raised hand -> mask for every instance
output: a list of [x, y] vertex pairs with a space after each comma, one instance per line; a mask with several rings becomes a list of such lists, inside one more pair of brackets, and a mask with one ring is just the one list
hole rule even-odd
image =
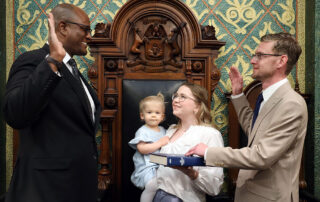
[[239, 71], [236, 67], [232, 66], [230, 69], [229, 76], [231, 81], [232, 87], [232, 93], [233, 95], [237, 95], [241, 93], [242, 93], [243, 85], [243, 79]]
[[52, 13], [49, 13], [48, 16], [49, 31], [48, 35], [48, 39], [50, 50], [50, 57], [51, 57], [61, 63], [66, 54], [66, 52], [64, 48], [62, 43], [59, 40], [56, 34], [55, 29], [55, 23], [54, 18]]

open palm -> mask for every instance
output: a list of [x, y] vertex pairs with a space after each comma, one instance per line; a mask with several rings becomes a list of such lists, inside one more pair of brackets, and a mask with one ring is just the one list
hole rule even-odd
[[233, 95], [237, 95], [241, 93], [242, 93], [243, 85], [243, 79], [239, 71], [236, 67], [232, 66], [230, 69], [229, 76], [231, 81], [232, 87], [232, 93]]
[[56, 34], [55, 29], [55, 23], [54, 18], [52, 13], [49, 13], [48, 15], [49, 31], [48, 35], [48, 39], [50, 50], [50, 56], [60, 62], [62, 61], [66, 54], [66, 52], [64, 48], [62, 43], [59, 40]]

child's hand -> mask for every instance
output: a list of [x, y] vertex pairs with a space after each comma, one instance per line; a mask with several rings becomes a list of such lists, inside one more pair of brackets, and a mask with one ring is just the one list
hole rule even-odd
[[160, 142], [161, 147], [169, 143], [169, 137], [167, 136], [163, 136], [163, 137], [159, 139], [159, 144]]

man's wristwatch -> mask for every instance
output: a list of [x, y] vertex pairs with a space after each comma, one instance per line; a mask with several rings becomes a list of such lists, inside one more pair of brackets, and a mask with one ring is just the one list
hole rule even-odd
[[58, 69], [59, 71], [62, 66], [62, 62], [60, 62], [49, 56], [47, 58], [46, 56], [46, 61], [49, 63], [51, 63], [55, 65]]

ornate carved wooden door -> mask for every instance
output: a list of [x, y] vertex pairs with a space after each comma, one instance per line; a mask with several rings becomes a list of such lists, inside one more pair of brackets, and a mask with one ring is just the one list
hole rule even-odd
[[147, 87], [150, 80], [169, 81], [176, 80], [192, 82], [203, 86], [209, 91], [211, 102], [211, 95], [220, 77], [220, 73], [214, 65], [214, 61], [218, 54], [218, 49], [226, 43], [216, 40], [214, 26], [200, 26], [192, 13], [183, 2], [176, 0], [130, 0], [117, 13], [112, 24], [97, 24], [94, 37], [90, 43], [90, 51], [95, 59], [95, 64], [88, 70], [88, 75], [97, 92], [103, 107], [103, 111], [101, 115], [102, 135], [102, 142], [100, 146], [100, 155], [99, 162], [101, 166], [99, 173], [99, 190], [107, 190], [109, 201], [121, 201], [121, 193], [125, 193], [122, 183], [122, 175], [123, 171], [122, 154], [123, 148], [122, 140], [125, 134], [122, 134], [123, 98], [123, 80], [134, 80], [145, 81]]

